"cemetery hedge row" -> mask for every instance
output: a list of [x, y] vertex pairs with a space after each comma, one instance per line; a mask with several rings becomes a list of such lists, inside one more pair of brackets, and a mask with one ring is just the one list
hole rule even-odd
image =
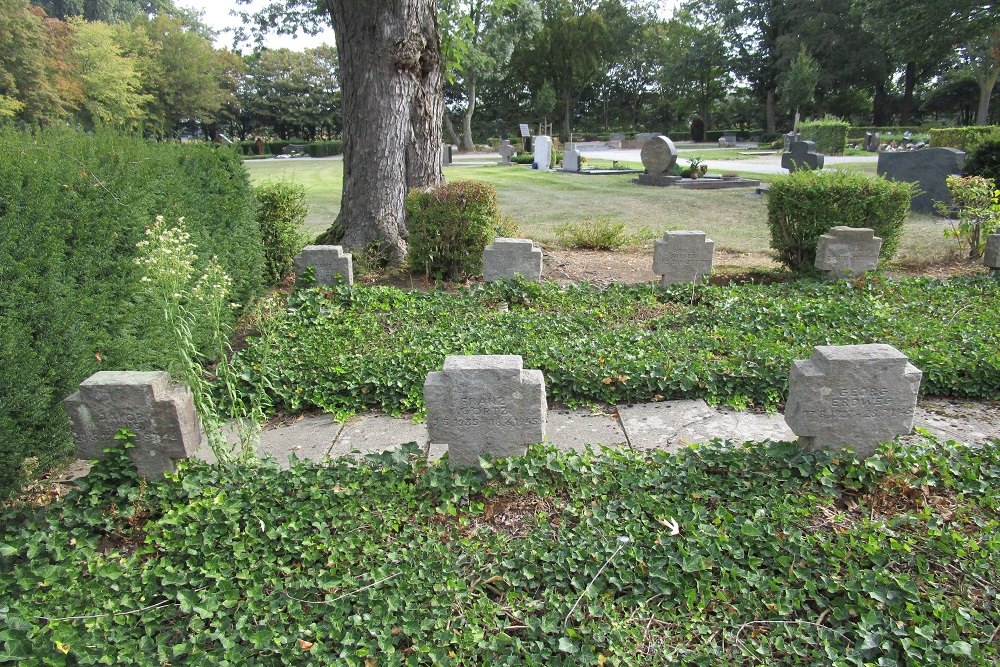
[[885, 342], [896, 346], [924, 371], [922, 394], [1000, 399], [1000, 281], [986, 277], [941, 281], [921, 279], [891, 281], [878, 278], [828, 284], [807, 280], [771, 286], [611, 286], [603, 290], [587, 285], [560, 287], [552, 283], [501, 282], [455, 292], [406, 292], [390, 288], [307, 290], [290, 295], [287, 313], [274, 320], [260, 339], [254, 338], [234, 362], [247, 392], [266, 391], [276, 407], [291, 412], [317, 407], [341, 416], [376, 407], [393, 414], [423, 411], [422, 387], [427, 373], [440, 369], [447, 354], [522, 354], [526, 367], [543, 370], [549, 399], [569, 406], [698, 397], [739, 406], [750, 404], [772, 408], [785, 400], [788, 371], [794, 360], [810, 358], [813, 346]]
[[833, 155], [841, 155], [845, 152], [850, 125], [846, 122], [834, 120], [802, 121], [799, 127], [803, 140], [815, 141], [817, 153]]
[[482, 476], [424, 464], [414, 445], [358, 461], [300, 462], [285, 471], [268, 465], [234, 468], [187, 462], [178, 477], [146, 486], [120, 455], [99, 463], [74, 494], [46, 508], [9, 510], [0, 517], [0, 658], [25, 666], [93, 664], [154, 665], [459, 665], [808, 665], [995, 665], [1000, 545], [1000, 442], [973, 448], [929, 442], [888, 447], [864, 462], [833, 452], [802, 453], [793, 443], [767, 443], [737, 447], [707, 445], [675, 454], [610, 451], [597, 455], [531, 447], [527, 455], [494, 462]]
[[861, 173], [842, 170], [816, 171], [803, 170], [773, 178], [768, 195], [768, 223], [771, 247], [777, 251], [779, 260], [793, 271], [806, 273], [813, 270], [819, 237], [835, 226], [873, 229], [882, 242], [880, 258], [891, 259], [897, 251], [905, 222], [909, 214], [913, 187], [910, 183], [892, 181], [882, 178], [871, 178]]
[[929, 130], [930, 139], [928, 144], [932, 147], [949, 147], [964, 150], [970, 149], [977, 139], [1000, 131], [1000, 126], [968, 126], [966, 127], [938, 128]]
[[60, 403], [81, 381], [97, 370], [162, 369], [165, 334], [161, 310], [140, 297], [139, 267], [135, 265], [136, 245], [158, 213], [170, 221], [182, 216], [203, 261], [215, 255], [234, 283], [233, 301], [246, 304], [263, 286], [263, 255], [252, 187], [235, 152], [206, 145], [156, 143], [103, 131], [91, 134], [55, 129], [29, 133], [0, 131], [0, 285], [0, 355], [4, 360], [0, 372], [0, 497], [9, 493], [28, 472], [43, 470], [70, 451], [69, 423]]

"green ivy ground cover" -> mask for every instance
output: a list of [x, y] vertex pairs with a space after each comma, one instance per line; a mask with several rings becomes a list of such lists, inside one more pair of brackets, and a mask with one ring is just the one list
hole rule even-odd
[[943, 281], [920, 279], [893, 281], [876, 278], [832, 284], [809, 281], [763, 286], [696, 287], [613, 286], [603, 289], [585, 285], [561, 287], [551, 283], [499, 283], [456, 291], [405, 292], [394, 288], [346, 288], [303, 290], [290, 296], [287, 311], [271, 322], [265, 335], [252, 339], [234, 362], [248, 390], [263, 389], [278, 408], [292, 412], [315, 406], [341, 416], [372, 407], [395, 413], [423, 411], [422, 387], [428, 372], [440, 369], [447, 354], [520, 354], [526, 367], [543, 370], [549, 399], [569, 405], [701, 397], [738, 406], [753, 404], [770, 408], [784, 400], [791, 362], [809, 357], [815, 345], [889, 343], [902, 351], [924, 372], [921, 394], [1000, 399], [1000, 281], [984, 276]]
[[565, 453], [533, 446], [527, 456], [495, 462], [481, 478], [423, 462], [413, 445], [365, 461], [299, 462], [286, 472], [263, 464], [235, 469], [192, 463], [168, 480], [149, 485], [136, 479], [121, 451], [92, 470], [79, 491], [43, 509], [21, 508], [0, 514], [0, 662], [28, 665], [504, 665], [994, 665], [1000, 658], [1000, 596], [1000, 440], [975, 448], [928, 440], [905, 448], [890, 444], [864, 463], [830, 453], [806, 454], [790, 443], [762, 443], [730, 448], [717, 444], [671, 453]]

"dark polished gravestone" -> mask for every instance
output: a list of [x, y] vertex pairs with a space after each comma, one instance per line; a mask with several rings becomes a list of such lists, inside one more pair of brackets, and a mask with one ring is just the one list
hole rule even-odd
[[815, 142], [809, 141], [796, 141], [792, 143], [790, 151], [782, 155], [781, 163], [781, 167], [791, 172], [802, 170], [818, 170], [823, 168], [825, 155], [816, 152], [815, 146]]
[[939, 147], [910, 151], [880, 152], [878, 157], [877, 174], [891, 180], [916, 183], [921, 192], [911, 199], [911, 211], [923, 213], [935, 213], [935, 202], [946, 202], [950, 200], [950, 195], [947, 189], [946, 180], [949, 175], [962, 174], [966, 153], [953, 148]]
[[671, 186], [681, 180], [679, 176], [670, 176], [669, 172], [677, 162], [678, 153], [672, 141], [667, 136], [659, 135], [651, 138], [645, 142], [641, 150], [640, 157], [647, 173], [640, 175], [634, 182], [641, 185], [658, 186]]
[[175, 461], [190, 457], [201, 444], [200, 422], [195, 411], [192, 394], [186, 387], [172, 384], [166, 372], [100, 371], [81, 383], [78, 391], [64, 400], [64, 406], [70, 418], [78, 459], [102, 459], [105, 448], [114, 444], [114, 436], [123, 427], [134, 433], [135, 447], [127, 453], [141, 474], [148, 477], [157, 477], [175, 470]]

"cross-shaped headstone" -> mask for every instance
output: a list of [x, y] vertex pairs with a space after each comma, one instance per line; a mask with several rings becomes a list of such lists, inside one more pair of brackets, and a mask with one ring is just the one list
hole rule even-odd
[[824, 155], [816, 152], [815, 146], [815, 142], [809, 141], [796, 141], [792, 143], [790, 152], [783, 154], [781, 162], [781, 166], [791, 172], [807, 169], [815, 170], [822, 169], [824, 164]]
[[507, 166], [512, 165], [511, 158], [517, 154], [516, 149], [511, 144], [509, 140], [503, 140], [499, 147], [499, 152], [503, 160], [497, 164]]

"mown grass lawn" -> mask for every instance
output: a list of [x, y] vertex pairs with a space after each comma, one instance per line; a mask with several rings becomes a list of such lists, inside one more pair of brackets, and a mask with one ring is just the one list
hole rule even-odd
[[[523, 235], [545, 244], [557, 244], [556, 228], [565, 223], [588, 223], [604, 215], [625, 222], [628, 233], [637, 234], [648, 231], [651, 237], [673, 229], [695, 229], [705, 231], [716, 243], [716, 249], [744, 253], [766, 253], [770, 251], [766, 217], [766, 199], [741, 189], [710, 191], [641, 187], [631, 183], [632, 175], [608, 176], [585, 176], [555, 172], [540, 173], [525, 167], [469, 166], [455, 164], [444, 169], [447, 180], [482, 180], [496, 186], [502, 212], [512, 217], [519, 225]], [[244, 163], [255, 182], [270, 180], [288, 180], [304, 185], [309, 210], [304, 229], [312, 236], [326, 229], [339, 211], [343, 170], [341, 160], [288, 160], [251, 160]], [[931, 216], [913, 214], [906, 223], [897, 260], [904, 262], [928, 263], [941, 260], [963, 250], [954, 240], [945, 240], [943, 233], [947, 223]], [[748, 177], [769, 180], [773, 175], [745, 173]], [[869, 165], [860, 165], [860, 170], [869, 171]]]

